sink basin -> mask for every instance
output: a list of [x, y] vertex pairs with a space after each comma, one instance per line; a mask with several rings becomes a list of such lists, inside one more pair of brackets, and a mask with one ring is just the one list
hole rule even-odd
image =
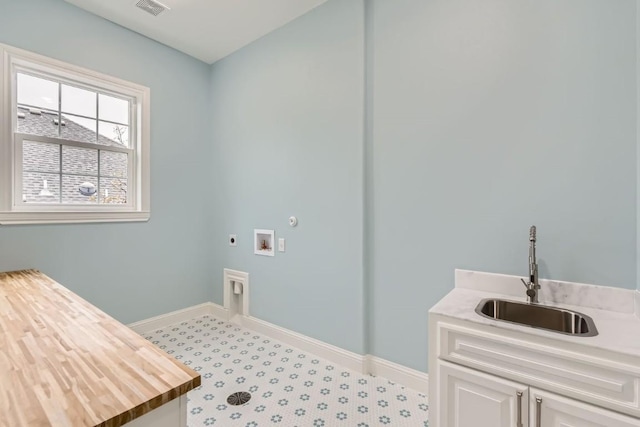
[[485, 299], [480, 302], [476, 308], [476, 312], [480, 315], [489, 318], [552, 331], [569, 335], [586, 337], [591, 336], [596, 336], [598, 333], [593, 320], [588, 316], [574, 311], [553, 307], [536, 304], [524, 303], [498, 299]]

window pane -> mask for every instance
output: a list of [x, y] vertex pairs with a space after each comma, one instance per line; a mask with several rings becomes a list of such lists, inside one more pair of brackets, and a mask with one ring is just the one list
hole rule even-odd
[[62, 146], [62, 170], [63, 174], [69, 174], [71, 173], [97, 176], [98, 172], [98, 150], [89, 149], [66, 146]]
[[101, 203], [110, 204], [127, 204], [127, 180], [123, 178], [100, 178], [100, 183]]
[[18, 104], [34, 106], [34, 107], [56, 111], [58, 110], [58, 83], [40, 78], [20, 73], [17, 73], [17, 98]]
[[60, 175], [56, 174], [33, 172], [23, 172], [23, 201], [29, 203], [59, 203], [60, 187]]
[[23, 141], [23, 170], [33, 172], [60, 172], [60, 146], [55, 144], [51, 144], [27, 141]]
[[63, 125], [61, 128], [61, 137], [66, 139], [83, 142], [96, 143], [96, 120], [82, 118], [74, 115], [67, 114], [63, 114]]
[[[129, 127], [122, 125], [113, 125], [115, 124], [100, 121], [98, 130], [100, 135], [103, 137], [108, 138], [110, 142], [114, 142], [127, 147], [129, 146]], [[111, 143], [102, 141], [100, 142], [106, 145], [115, 145]]]
[[129, 101], [113, 97], [107, 95], [99, 94], [99, 119], [109, 121], [115, 122], [126, 125], [129, 125], [129, 107], [130, 103]]
[[104, 177], [127, 178], [128, 162], [128, 155], [125, 153], [105, 151], [101, 149], [100, 156], [100, 175]]
[[97, 204], [97, 178], [92, 176], [62, 175], [62, 203], [87, 204]]
[[94, 92], [62, 84], [62, 113], [68, 113], [95, 118], [96, 118], [96, 100], [97, 94]]
[[23, 133], [58, 138], [58, 114], [39, 110], [35, 111], [28, 108], [18, 107], [18, 114], [17, 131]]

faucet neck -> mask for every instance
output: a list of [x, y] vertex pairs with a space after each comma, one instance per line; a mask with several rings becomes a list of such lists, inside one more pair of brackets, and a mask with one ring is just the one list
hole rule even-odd
[[530, 229], [529, 246], [529, 283], [524, 282], [527, 289], [527, 298], [530, 303], [538, 303], [538, 290], [540, 286], [538, 282], [538, 265], [536, 259], [536, 227], [532, 225]]

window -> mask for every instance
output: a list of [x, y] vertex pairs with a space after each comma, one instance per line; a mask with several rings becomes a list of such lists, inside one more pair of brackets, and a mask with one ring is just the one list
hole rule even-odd
[[0, 91], [0, 224], [80, 222], [143, 221], [149, 219], [149, 89], [138, 85], [0, 44], [1, 62], [0, 79], [4, 84]]

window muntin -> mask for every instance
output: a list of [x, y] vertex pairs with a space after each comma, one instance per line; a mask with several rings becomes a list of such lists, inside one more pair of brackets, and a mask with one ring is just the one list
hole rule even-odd
[[20, 186], [15, 191], [22, 190], [22, 201], [18, 204], [31, 205], [43, 204], [86, 205], [129, 205], [127, 191], [131, 166], [131, 153], [125, 149], [114, 151], [109, 147], [93, 144], [89, 146], [79, 143], [68, 145], [65, 140], [45, 138], [26, 134], [16, 134], [16, 145], [22, 150], [22, 165], [16, 169], [21, 172]]
[[[18, 115], [17, 131], [44, 136], [57, 136], [65, 139], [107, 145], [117, 144], [129, 147], [129, 131], [133, 100], [122, 95], [118, 97], [104, 93], [98, 88], [83, 88], [65, 82], [53, 76], [36, 75], [19, 69], [16, 73], [16, 92]], [[45, 120], [31, 127], [25, 125], [26, 112], [46, 117], [51, 121], [51, 126], [45, 126]], [[60, 120], [64, 126], [57, 126]], [[69, 126], [65, 126], [70, 121]]]
[[[111, 147], [128, 149], [129, 143], [128, 130], [130, 121], [132, 99], [119, 98], [101, 93], [98, 88], [81, 88], [59, 80], [52, 76], [35, 76], [20, 70], [16, 71], [16, 108], [19, 113], [16, 127], [20, 132], [15, 134], [16, 144], [22, 144], [23, 159], [22, 166], [17, 165], [17, 171], [22, 170], [22, 189], [22, 200], [16, 204], [73, 204], [92, 205], [96, 204], [127, 205], [127, 183], [129, 179], [128, 161], [133, 154], [131, 149], [126, 152], [110, 151]], [[59, 143], [36, 142], [25, 139], [26, 134], [59, 139]], [[52, 153], [59, 159], [55, 170], [59, 174], [55, 178], [51, 175]], [[71, 141], [87, 143], [92, 146], [74, 146], [65, 144]]]
[[[0, 80], [5, 82], [4, 87], [0, 85], [0, 113], [0, 121], [5, 125], [0, 127], [0, 224], [21, 223], [140, 221], [149, 218], [149, 117], [148, 113], [149, 89], [144, 87], [0, 44]], [[38, 118], [35, 129], [29, 119]]]

